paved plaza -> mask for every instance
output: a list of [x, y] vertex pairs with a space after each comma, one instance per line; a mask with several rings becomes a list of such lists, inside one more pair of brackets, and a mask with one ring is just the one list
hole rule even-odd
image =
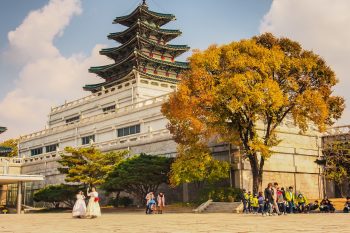
[[72, 219], [70, 214], [66, 213], [55, 214], [49, 213], [50, 214], [0, 215], [0, 233], [26, 233], [30, 232], [60, 233], [70, 232], [68, 233], [91, 232], [97, 233], [106, 232], [123, 232], [138, 233], [136, 232], [160, 233], [177, 232], [175, 233], [210, 232], [218, 232], [222, 233], [229, 232], [307, 232], [350, 232], [350, 214], [302, 214], [283, 216], [264, 217], [252, 215], [230, 214], [194, 214], [190, 213], [180, 214], [146, 215], [139, 213], [115, 213], [105, 214], [101, 217], [96, 219]]

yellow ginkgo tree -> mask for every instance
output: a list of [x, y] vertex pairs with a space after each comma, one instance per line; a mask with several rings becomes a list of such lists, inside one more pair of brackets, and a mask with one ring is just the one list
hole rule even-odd
[[[220, 46], [214, 45], [203, 51], [196, 51], [189, 59], [191, 69], [182, 76], [177, 89], [163, 106], [162, 111], [169, 121], [168, 127], [177, 143], [189, 147], [207, 143], [215, 136], [221, 140], [241, 147], [244, 156], [250, 162], [253, 179], [253, 191], [257, 192], [261, 187], [265, 160], [273, 154], [271, 148], [280, 142], [276, 133], [277, 127], [289, 116], [293, 118], [295, 126], [299, 127], [302, 132], [306, 131], [311, 123], [317, 126], [320, 131], [333, 124], [336, 119], [340, 118], [344, 108], [344, 98], [332, 95], [332, 88], [336, 85], [337, 81], [335, 74], [322, 58], [314, 52], [302, 49], [300, 44], [287, 38], [276, 38], [270, 32], [249, 39]], [[258, 128], [263, 128], [259, 132]]]

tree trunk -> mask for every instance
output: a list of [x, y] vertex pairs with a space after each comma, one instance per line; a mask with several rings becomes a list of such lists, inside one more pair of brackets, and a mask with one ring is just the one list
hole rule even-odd
[[258, 194], [258, 192], [262, 190], [262, 173], [258, 171], [254, 171], [252, 168], [253, 182], [253, 194]]
[[257, 158], [257, 154], [255, 153], [248, 156], [250, 162], [253, 179], [253, 194], [257, 194], [258, 192], [262, 190], [262, 179], [264, 163], [264, 159], [262, 157], [260, 163], [259, 162]]
[[60, 202], [54, 202], [54, 208], [57, 209], [59, 208], [60, 204]]
[[115, 204], [116, 202], [116, 207], [119, 207], [119, 203], [120, 195], [121, 191], [117, 191], [116, 194], [115, 201], [116, 199]]

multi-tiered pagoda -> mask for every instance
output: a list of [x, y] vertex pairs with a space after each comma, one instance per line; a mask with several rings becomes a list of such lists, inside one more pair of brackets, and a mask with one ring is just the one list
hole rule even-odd
[[89, 72], [97, 74], [106, 81], [98, 84], [87, 85], [83, 88], [93, 93], [131, 79], [139, 77], [175, 84], [178, 80], [179, 74], [188, 68], [188, 62], [183, 62], [175, 61], [176, 57], [190, 49], [187, 45], [178, 45], [168, 44], [168, 42], [180, 35], [182, 31], [176, 30], [164, 29], [162, 26], [175, 19], [175, 15], [154, 12], [149, 10], [145, 1], [132, 12], [128, 15], [116, 18], [112, 23], [124, 25], [129, 28], [121, 32], [108, 34], [108, 39], [112, 39], [121, 44], [119, 47], [109, 48], [100, 50], [100, 54], [108, 57], [113, 60], [112, 64], [90, 68]]

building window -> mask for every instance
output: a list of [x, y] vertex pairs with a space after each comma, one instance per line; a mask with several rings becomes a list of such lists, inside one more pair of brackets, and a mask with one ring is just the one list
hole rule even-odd
[[33, 156], [38, 155], [43, 153], [43, 148], [41, 147], [39, 148], [31, 149], [31, 156]]
[[117, 130], [118, 137], [119, 137], [135, 134], [140, 133], [140, 124], [136, 125], [123, 128], [121, 128]]
[[70, 118], [66, 119], [66, 124], [72, 124], [79, 121], [80, 117], [81, 116], [77, 116]]
[[95, 135], [89, 135], [91, 136], [82, 137], [82, 145], [85, 145], [90, 143], [90, 141], [94, 142], [95, 140]]
[[46, 146], [45, 150], [46, 149], [45, 151], [48, 152], [53, 152], [57, 150], [58, 144], [55, 144], [51, 145]]
[[106, 107], [102, 109], [104, 113], [109, 112], [114, 112], [116, 108], [116, 105], [113, 105]]

